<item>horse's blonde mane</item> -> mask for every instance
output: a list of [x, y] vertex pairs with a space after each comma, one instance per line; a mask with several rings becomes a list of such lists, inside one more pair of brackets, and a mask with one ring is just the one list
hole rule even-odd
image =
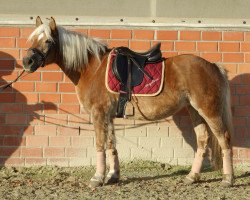
[[[60, 26], [57, 26], [58, 33], [59, 39], [60, 54], [62, 57], [64, 66], [66, 70], [75, 70], [79, 71], [80, 70], [89, 63], [89, 55], [91, 55], [95, 57], [99, 60], [100, 60], [100, 56], [105, 52], [107, 48], [106, 44], [102, 43], [97, 39], [91, 38], [79, 33], [68, 30]], [[44, 33], [49, 40], [53, 41], [53, 39], [51, 35], [51, 30], [48, 24], [42, 24], [42, 25], [35, 29], [33, 33], [30, 35], [28, 40], [32, 41], [34, 37]]]

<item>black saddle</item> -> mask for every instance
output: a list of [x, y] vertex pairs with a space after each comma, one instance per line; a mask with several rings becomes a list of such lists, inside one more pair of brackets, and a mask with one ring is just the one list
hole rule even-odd
[[121, 85], [121, 89], [118, 103], [118, 107], [116, 117], [124, 117], [124, 112], [127, 101], [131, 101], [131, 92], [134, 87], [141, 84], [144, 77], [144, 75], [151, 79], [153, 79], [151, 75], [146, 71], [144, 69], [147, 63], [156, 63], [160, 62], [165, 59], [162, 58], [162, 54], [160, 49], [161, 43], [158, 43], [150, 49], [148, 51], [140, 53], [132, 51], [132, 50], [126, 47], [118, 47], [114, 49], [116, 56], [113, 62], [112, 67], [112, 71], [116, 78], [120, 81]]

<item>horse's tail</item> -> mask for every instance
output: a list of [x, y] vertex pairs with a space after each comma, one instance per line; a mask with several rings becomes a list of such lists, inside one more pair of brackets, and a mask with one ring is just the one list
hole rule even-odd
[[[225, 136], [229, 142], [233, 136], [233, 130], [234, 132], [232, 121], [231, 103], [230, 98], [230, 88], [228, 79], [227, 75], [227, 71], [221, 66], [217, 64], [216, 64], [220, 71], [223, 77], [224, 91], [223, 89], [222, 95], [222, 99], [221, 103], [222, 107], [222, 120], [225, 127]], [[217, 170], [222, 168], [222, 152], [217, 139], [214, 135], [215, 134], [210, 134], [211, 138], [209, 139], [212, 141], [210, 141], [212, 153], [211, 158], [212, 156], [212, 164], [213, 168]]]

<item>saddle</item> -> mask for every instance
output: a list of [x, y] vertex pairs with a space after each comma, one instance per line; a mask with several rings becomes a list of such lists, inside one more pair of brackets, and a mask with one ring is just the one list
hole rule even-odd
[[119, 96], [118, 105], [116, 116], [118, 118], [122, 117], [126, 117], [125, 113], [127, 102], [130, 102], [133, 88], [134, 87], [141, 84], [145, 76], [152, 80], [152, 76], [146, 71], [144, 69], [146, 64], [162, 62], [164, 59], [161, 52], [160, 48], [162, 43], [158, 43], [146, 52], [138, 53], [140, 52], [135, 52], [130, 49], [126, 47], [118, 47], [114, 49], [116, 56], [112, 64], [112, 71], [115, 76], [119, 81], [121, 85], [121, 88]]

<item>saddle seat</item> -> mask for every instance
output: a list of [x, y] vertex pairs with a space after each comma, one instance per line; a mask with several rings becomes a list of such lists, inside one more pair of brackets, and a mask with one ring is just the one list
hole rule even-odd
[[124, 116], [124, 107], [126, 106], [126, 102], [131, 101], [131, 92], [134, 87], [140, 85], [143, 80], [145, 74], [149, 79], [153, 79], [151, 75], [146, 71], [144, 69], [146, 64], [162, 62], [164, 59], [161, 52], [160, 48], [162, 43], [158, 43], [150, 49], [148, 51], [139, 53], [140, 52], [135, 52], [130, 49], [126, 47], [118, 47], [113, 50], [116, 56], [112, 64], [112, 71], [117, 79], [121, 84], [121, 89], [118, 104], [117, 117], [121, 117]]

